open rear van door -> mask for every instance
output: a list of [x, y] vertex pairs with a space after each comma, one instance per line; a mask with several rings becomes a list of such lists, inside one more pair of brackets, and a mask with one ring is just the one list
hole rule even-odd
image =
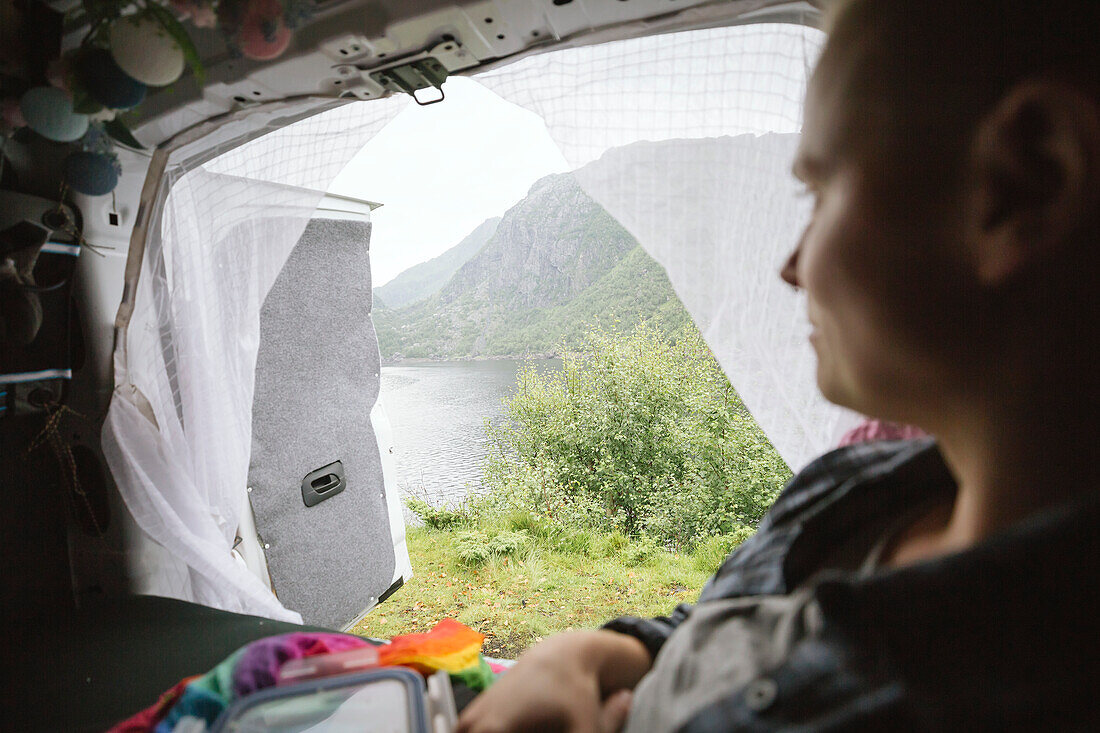
[[379, 402], [380, 356], [371, 315], [372, 299], [369, 250], [371, 203], [327, 195], [291, 253], [262, 306], [252, 417], [252, 448], [247, 492], [255, 522], [255, 536], [241, 538], [242, 556], [286, 607], [299, 612], [306, 623], [333, 628], [348, 628], [411, 576], [392, 458], [388, 422]]

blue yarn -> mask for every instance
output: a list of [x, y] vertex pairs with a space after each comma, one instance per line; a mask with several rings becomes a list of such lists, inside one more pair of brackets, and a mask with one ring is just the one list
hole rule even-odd
[[109, 193], [115, 188], [118, 182], [118, 174], [110, 157], [102, 154], [89, 152], [75, 152], [67, 157], [64, 164], [65, 174], [65, 182], [76, 192], [91, 196], [97, 196]]
[[108, 51], [101, 49], [94, 49], [83, 55], [81, 59], [80, 78], [84, 87], [94, 100], [110, 109], [130, 109], [141, 103], [146, 96], [147, 88], [145, 84], [132, 78], [120, 69]]

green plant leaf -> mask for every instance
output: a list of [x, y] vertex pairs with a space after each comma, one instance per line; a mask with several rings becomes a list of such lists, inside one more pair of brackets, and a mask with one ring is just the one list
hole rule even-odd
[[111, 138], [128, 147], [141, 150], [145, 149], [122, 121], [117, 118], [104, 123], [104, 129]]
[[120, 17], [123, 6], [129, 4], [123, 0], [82, 0], [81, 5], [86, 14], [93, 22], [103, 20], [108, 20]]
[[82, 88], [75, 86], [72, 90], [73, 102], [73, 111], [80, 114], [94, 114], [104, 109], [103, 105], [94, 99]]
[[205, 80], [205, 70], [198, 51], [184, 26], [164, 7], [152, 2], [147, 7], [149, 13], [154, 17], [179, 45], [189, 66], [197, 81], [201, 85]]

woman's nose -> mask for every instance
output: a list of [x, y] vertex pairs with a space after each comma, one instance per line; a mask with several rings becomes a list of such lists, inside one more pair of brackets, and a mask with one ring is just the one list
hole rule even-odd
[[784, 281], [795, 288], [800, 288], [801, 285], [798, 279], [797, 270], [797, 265], [801, 247], [801, 242], [794, 248], [782, 267], [779, 274]]

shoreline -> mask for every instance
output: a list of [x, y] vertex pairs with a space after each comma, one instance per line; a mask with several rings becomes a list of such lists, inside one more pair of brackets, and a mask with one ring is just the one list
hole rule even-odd
[[470, 356], [442, 357], [405, 357], [397, 359], [381, 359], [380, 363], [383, 367], [413, 364], [447, 362], [509, 361], [536, 361], [562, 358], [560, 354], [553, 352], [545, 352], [532, 354], [496, 355]]

